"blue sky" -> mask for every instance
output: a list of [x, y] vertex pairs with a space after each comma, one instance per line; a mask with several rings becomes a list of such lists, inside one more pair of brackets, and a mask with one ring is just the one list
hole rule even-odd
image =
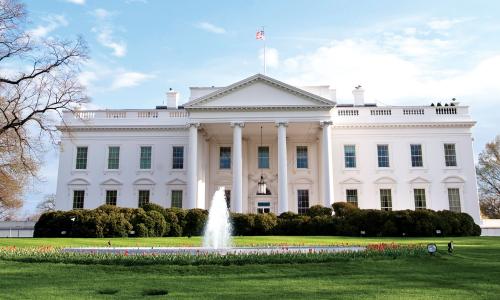
[[[500, 96], [500, 1], [234, 1], [185, 1], [124, 0], [104, 1], [78, 0], [26, 1], [31, 23], [26, 27], [35, 35], [46, 37], [73, 38], [80, 34], [88, 44], [91, 58], [82, 66], [81, 81], [87, 85], [93, 108], [151, 108], [162, 103], [169, 88], [180, 90], [182, 101], [188, 99], [188, 86], [226, 85], [263, 70], [261, 58], [262, 42], [255, 39], [256, 30], [265, 25], [268, 75], [291, 84], [329, 84], [336, 88], [339, 102], [352, 102], [352, 88], [360, 83], [365, 88], [367, 101], [391, 105], [424, 105], [456, 98], [463, 104], [470, 105], [473, 117], [478, 123], [474, 130], [476, 153], [499, 132], [497, 118]], [[29, 194], [22, 214], [29, 214], [46, 193], [55, 193], [57, 174], [57, 152], [51, 151], [45, 157], [46, 163], [41, 174], [45, 182], [36, 182]]]

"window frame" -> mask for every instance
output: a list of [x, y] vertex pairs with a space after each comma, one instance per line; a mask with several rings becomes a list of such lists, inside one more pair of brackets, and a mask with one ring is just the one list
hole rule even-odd
[[[358, 168], [357, 157], [357, 148], [356, 144], [344, 144], [343, 147], [344, 165], [343, 163], [344, 169], [350, 170], [354, 170]], [[348, 158], [346, 150], [347, 147], [351, 147], [351, 145], [353, 150], [354, 148], [354, 157], [353, 155], [354, 161], [353, 159], [354, 165], [352, 166], [348, 166]], [[352, 156], [349, 156], [349, 158], [352, 158]]]
[[[86, 193], [85, 189], [73, 189], [72, 192], [72, 208], [73, 210], [78, 209], [84, 209], [85, 207], [85, 199]], [[76, 194], [77, 192], [81, 192], [82, 193], [81, 197], [82, 195], [81, 203], [81, 207], [76, 207]]]
[[[121, 146], [119, 145], [107, 145], [106, 152], [106, 171], [118, 171], [120, 170], [121, 152]], [[116, 168], [109, 168], [110, 157], [111, 153], [110, 148], [118, 148], [118, 167]]]
[[[382, 169], [390, 169], [392, 164], [391, 163], [391, 159], [390, 152], [391, 152], [389, 144], [382, 144], [382, 143], [376, 145], [377, 157], [377, 168]], [[386, 147], [387, 155], [385, 156], [381, 156], [380, 154], [379, 147], [382, 147], [380, 146], [384, 146]], [[384, 158], [386, 157], [387, 165], [385, 166], [381, 166], [380, 161], [381, 163], [381, 157]]]
[[[447, 142], [443, 143], [443, 152], [445, 167], [448, 168], [458, 168], [458, 161], [457, 148], [456, 143], [450, 142]], [[453, 155], [447, 154], [447, 148], [445, 147], [452, 145], [453, 147]], [[448, 165], [448, 157], [453, 157], [454, 165]]]
[[[297, 213], [300, 215], [305, 215], [309, 209], [310, 207], [311, 202], [310, 199], [310, 193], [309, 189], [297, 189]], [[305, 201], [307, 203], [307, 207], [303, 205], [301, 206], [301, 203], [304, 204]], [[307, 196], [307, 199], [301, 199], [301, 197]], [[305, 193], [305, 195], [300, 195], [303, 193]]]
[[[449, 210], [453, 212], [462, 212], [462, 198], [463, 198], [461, 194], [462, 189], [458, 187], [447, 187], [448, 206]], [[454, 209], [457, 206], [452, 206], [452, 200], [450, 196], [450, 190], [455, 190], [457, 191], [456, 196], [458, 196], [458, 201], [459, 207], [458, 205], [458, 210]], [[456, 198], [455, 201], [457, 201]]]
[[[105, 203], [106, 205], [110, 205], [117, 206], [118, 202], [118, 190], [116, 189], [106, 189], [105, 192]], [[108, 203], [110, 202], [108, 198], [108, 192], [115, 192], [115, 197], [114, 202], [115, 202], [114, 204]]]
[[[271, 167], [271, 163], [270, 158], [271, 154], [271, 147], [268, 145], [258, 145], [257, 148], [257, 169], [270, 169]], [[262, 167], [260, 163], [261, 162], [260, 149], [263, 148], [267, 148], [267, 167]], [[261, 157], [264, 158], [266, 157]]]
[[[138, 208], [140, 208], [145, 204], [151, 203], [151, 194], [152, 194], [150, 189], [145, 189], [142, 188], [138, 189]], [[141, 198], [141, 193], [143, 192], [147, 192], [147, 200], [145, 203], [143, 198], [142, 200]], [[141, 206], [141, 202], [143, 202], [142, 204]]]
[[[427, 209], [427, 190], [424, 188], [419, 187], [415, 187], [414, 189], [413, 187], [413, 191], [414, 209], [416, 210], [420, 210]], [[417, 201], [417, 196], [423, 196], [423, 199], [418, 199]], [[423, 194], [417, 195], [417, 191], [419, 191], [419, 194], [422, 190], [423, 192]], [[417, 205], [418, 201], [420, 201], [420, 203], [423, 203], [423, 207], [422, 205]]]
[[[76, 145], [75, 148], [73, 164], [73, 170], [78, 171], [86, 171], [88, 170], [89, 162], [88, 158], [89, 154], [90, 147], [87, 145]], [[87, 149], [85, 157], [85, 168], [78, 168], [78, 149], [81, 148], [85, 148]]]
[[[392, 189], [390, 188], [379, 188], [379, 193], [380, 209], [384, 211], [392, 211], [394, 207], [392, 199]], [[390, 204], [388, 205], [383, 205], [384, 203], [384, 201], [383, 197], [387, 197], [390, 199], [386, 200], [388, 199], [385, 200], [386, 202], [385, 204]], [[389, 191], [388, 195], [383, 195], [383, 190], [385, 194], [386, 191]]]
[[[184, 190], [182, 189], [171, 189], [170, 192], [170, 207], [173, 208], [183, 208], [184, 196]], [[174, 206], [174, 193], [176, 194], [180, 194], [180, 206]], [[178, 200], [177, 198], [176, 200]]]
[[[172, 150], [171, 163], [172, 163], [171, 168], [173, 170], [184, 170], [185, 166], [185, 146], [183, 145], [172, 145], [171, 150]], [[182, 163], [181, 161], [182, 167], [180, 167], [178, 166], [179, 162], [177, 161], [176, 160], [175, 153], [176, 155], [176, 148], [182, 148]]]
[[[231, 170], [232, 168], [232, 160], [233, 150], [231, 146], [230, 146], [223, 145], [218, 147], [218, 169], [221, 170]], [[226, 149], [225, 150], [229, 149], [229, 156], [225, 156], [223, 157], [222, 149]], [[223, 167], [223, 162], [229, 162], [229, 164], [228, 166], [224, 165]]]
[[[345, 201], [348, 203], [354, 204], [357, 207], [359, 207], [359, 196], [358, 189], [356, 188], [346, 188], [345, 191], [345, 196], [346, 194]], [[353, 196], [354, 195], [349, 195], [349, 192], [351, 192], [354, 191], [355, 193], [355, 195], [356, 201], [349, 201], [349, 198]]]
[[[424, 168], [425, 167], [424, 156], [424, 147], [422, 143], [411, 143], [410, 146], [410, 164], [411, 168], [420, 169]], [[420, 146], [420, 159], [421, 165], [417, 166], [414, 165], [414, 161], [413, 159], [414, 155], [413, 152], [413, 146]]]
[[[152, 171], [154, 163], [153, 164], [154, 153], [154, 149], [153, 145], [149, 145], [145, 144], [143, 145], [139, 145], [139, 159], [138, 163], [139, 163], [138, 167], [139, 171]], [[147, 148], [145, 147], [149, 147], [151, 148], [150, 157], [150, 163], [149, 168], [142, 168], [142, 148]]]
[[[296, 145], [295, 150], [295, 165], [296, 169], [309, 169], [309, 146], [307, 145]], [[299, 148], [305, 149], [305, 166], [299, 166], [299, 159], [303, 158], [304, 157], [299, 157]]]

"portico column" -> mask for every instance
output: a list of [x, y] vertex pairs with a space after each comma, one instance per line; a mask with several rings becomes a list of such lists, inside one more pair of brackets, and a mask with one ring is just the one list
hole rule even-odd
[[233, 144], [232, 155], [233, 159], [232, 163], [233, 181], [231, 196], [233, 204], [233, 211], [237, 213], [242, 213], [243, 205], [243, 172], [242, 165], [243, 167], [242, 156], [242, 128], [244, 127], [244, 123], [233, 122], [235, 123], [231, 123], [231, 127], [233, 127]]
[[197, 207], [197, 194], [198, 180], [197, 176], [198, 160], [197, 161], [198, 155], [197, 151], [198, 145], [198, 131], [199, 123], [190, 123], [186, 125], [189, 127], [189, 142], [187, 178], [187, 189], [188, 187], [187, 196], [187, 208], [192, 209]]
[[333, 175], [331, 153], [331, 129], [332, 121], [323, 121], [319, 123], [322, 128], [322, 156], [323, 174], [324, 197], [324, 201], [323, 205], [330, 208], [333, 203], [333, 183], [332, 179]]
[[287, 158], [286, 135], [286, 128], [289, 124], [286, 122], [277, 122], [278, 132], [278, 214], [289, 211], [288, 204], [288, 191], [287, 168]]

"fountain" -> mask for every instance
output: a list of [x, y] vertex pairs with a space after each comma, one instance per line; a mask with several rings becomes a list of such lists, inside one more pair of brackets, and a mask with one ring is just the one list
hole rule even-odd
[[226, 204], [225, 193], [225, 187], [220, 187], [215, 193], [212, 199], [212, 202], [209, 211], [208, 220], [205, 226], [205, 229], [203, 241], [203, 247], [212, 249], [231, 248], [231, 237], [232, 229], [229, 217], [229, 212]]

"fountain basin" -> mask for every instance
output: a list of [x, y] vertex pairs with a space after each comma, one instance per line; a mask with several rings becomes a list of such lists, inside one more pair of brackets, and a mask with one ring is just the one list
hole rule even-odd
[[60, 251], [65, 252], [91, 254], [142, 255], [146, 254], [165, 255], [185, 255], [214, 254], [225, 255], [230, 254], [234, 255], [257, 254], [265, 254], [269, 255], [273, 254], [296, 253], [326, 253], [349, 252], [356, 252], [365, 251], [367, 247], [359, 246], [290, 246], [286, 247], [280, 246], [271, 246], [267, 247], [243, 247], [221, 248], [216, 249], [204, 247], [90, 247], [65, 248]]

